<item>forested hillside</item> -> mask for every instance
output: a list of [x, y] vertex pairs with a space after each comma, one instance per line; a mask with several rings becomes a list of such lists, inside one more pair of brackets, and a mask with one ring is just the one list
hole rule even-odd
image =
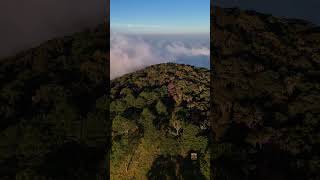
[[[167, 64], [159, 64], [151, 66], [139, 71], [123, 76], [111, 81], [111, 87], [110, 116], [113, 123], [112, 130], [112, 148], [110, 162], [111, 179], [168, 179], [209, 179], [210, 173], [210, 156], [208, 147], [210, 141], [209, 104], [209, 74], [209, 70], [204, 68], [197, 68], [192, 66], [169, 63]], [[196, 152], [198, 158], [194, 162], [190, 158], [190, 152]]]
[[238, 9], [225, 9], [212, 7], [211, 18], [211, 44], [212, 72], [211, 95], [212, 101], [211, 118], [214, 141], [211, 152], [213, 179], [244, 180], [251, 179], [255, 180], [260, 179], [270, 180], [301, 179], [315, 180], [320, 178], [320, 133], [319, 129], [320, 123], [320, 28], [303, 20], [279, 18], [251, 11], [242, 11]]
[[41, 178], [50, 179], [95, 179], [104, 176], [106, 165], [106, 150], [108, 128], [111, 124], [107, 125], [108, 109], [107, 103], [108, 65], [107, 53], [109, 49], [106, 31], [102, 25], [95, 29], [88, 30], [65, 37], [50, 40], [36, 47], [0, 61], [0, 179], [9, 180], [22, 178], [31, 179]]

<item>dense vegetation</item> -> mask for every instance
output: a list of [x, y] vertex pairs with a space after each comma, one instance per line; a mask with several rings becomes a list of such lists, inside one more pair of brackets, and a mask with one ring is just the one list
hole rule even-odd
[[[210, 160], [208, 146], [210, 139], [210, 125], [208, 120], [209, 116], [209, 70], [202, 68], [196, 68], [191, 66], [174, 64], [164, 64], [154, 65], [142, 70], [123, 76], [111, 81], [111, 87], [110, 116], [113, 123], [112, 130], [112, 146], [110, 166], [111, 179], [165, 179], [169, 177], [176, 179], [209, 179], [210, 173]], [[197, 152], [198, 157], [198, 161], [191, 161], [190, 156], [190, 152]]]
[[93, 179], [102, 178], [106, 168], [106, 148], [108, 128], [111, 124], [107, 125], [108, 109], [107, 103], [108, 65], [106, 53], [109, 49], [107, 35], [102, 25], [93, 30], [88, 30], [61, 38], [51, 40], [36, 47], [0, 61], [0, 179], [6, 180], [19, 179]]
[[314, 180], [320, 179], [320, 108], [319, 104], [320, 98], [320, 29], [312, 24], [301, 20], [277, 18], [272, 16], [249, 11], [241, 11], [237, 9], [221, 9], [212, 7], [211, 24], [212, 35], [211, 39], [212, 75], [211, 87], [212, 101], [211, 118], [214, 140], [211, 154], [213, 179], [239, 180], [276, 179], [284, 179], [299, 180], [303, 179]]

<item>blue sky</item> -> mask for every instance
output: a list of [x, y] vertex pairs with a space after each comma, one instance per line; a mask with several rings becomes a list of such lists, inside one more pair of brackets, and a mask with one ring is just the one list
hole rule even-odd
[[133, 33], [143, 33], [170, 34], [201, 33], [210, 33], [210, 0], [110, 0], [110, 17], [112, 30]]

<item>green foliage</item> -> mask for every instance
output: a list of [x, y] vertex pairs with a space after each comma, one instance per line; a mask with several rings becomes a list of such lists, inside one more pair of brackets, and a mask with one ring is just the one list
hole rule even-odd
[[110, 112], [120, 113], [124, 112], [126, 108], [126, 104], [122, 101], [112, 101], [110, 104]]
[[137, 125], [133, 122], [125, 118], [118, 115], [113, 119], [112, 128], [116, 131], [120, 131], [117, 133], [122, 134], [128, 134], [130, 130], [136, 129], [137, 127]]
[[167, 115], [168, 111], [167, 113], [167, 109], [165, 105], [163, 104], [161, 100], [159, 100], [156, 105], [156, 109], [159, 115]]
[[[113, 123], [113, 150], [111, 164], [111, 176], [117, 178], [124, 176], [133, 177], [140, 179], [146, 178], [146, 174], [150, 169], [153, 162], [158, 156], [181, 156], [187, 159], [190, 157], [189, 151], [194, 150], [207, 155], [203, 156], [199, 156], [200, 166], [199, 172], [209, 178], [208, 174], [210, 165], [207, 152], [208, 140], [206, 135], [199, 135], [203, 132], [196, 123], [205, 123], [209, 108], [208, 93], [208, 80], [209, 75], [208, 70], [189, 66], [172, 64], [158, 64], [160, 65], [150, 66], [143, 70], [117, 78], [111, 81], [111, 101], [110, 106], [111, 116]], [[175, 79], [181, 103], [176, 104], [176, 99], [168, 94], [168, 83], [169, 77], [178, 78], [182, 80]], [[199, 109], [196, 111], [188, 106], [191, 104]], [[131, 142], [136, 142], [131, 145], [125, 143], [127, 138]], [[175, 136], [172, 136], [171, 127], [175, 130]], [[162, 73], [162, 77], [157, 75]]]
[[138, 96], [134, 102], [134, 107], [141, 109], [144, 109], [142, 108], [146, 106], [146, 100], [143, 98], [139, 97]]
[[159, 98], [157, 93], [153, 92], [148, 92], [144, 91], [138, 95], [146, 100], [146, 104], [150, 105], [151, 104], [153, 103]]
[[144, 108], [141, 114], [141, 119], [138, 121], [143, 125], [144, 129], [145, 137], [147, 137], [151, 134], [155, 132], [156, 130], [153, 124], [153, 119], [154, 121], [155, 117], [152, 113], [148, 108]]
[[141, 114], [141, 117], [144, 119], [149, 120], [153, 120], [155, 117], [152, 113], [148, 108], [144, 108]]
[[129, 139], [125, 137], [124, 137], [117, 141], [113, 141], [111, 153], [111, 157], [110, 160], [113, 164], [112, 165], [116, 167], [119, 166], [123, 159], [127, 157], [127, 154], [130, 149], [129, 148]]
[[127, 88], [123, 88], [120, 92], [120, 96], [121, 95], [125, 96], [132, 95], [132, 93], [133, 93], [131, 89]]
[[187, 109], [183, 108], [179, 108], [176, 113], [175, 116], [176, 114], [176, 118], [182, 120], [189, 116], [189, 113]]
[[200, 159], [200, 168], [202, 173], [205, 177], [209, 179], [211, 173], [210, 170], [211, 170], [210, 167], [211, 169], [210, 162], [210, 157], [211, 155], [209, 151], [207, 151], [203, 156], [205, 157], [201, 158]]
[[167, 87], [166, 86], [162, 86], [159, 90], [160, 97], [163, 97], [168, 96]]
[[127, 94], [123, 100], [126, 102], [126, 106], [129, 107], [134, 107], [135, 105], [135, 97], [130, 93], [128, 94]]
[[161, 152], [161, 154], [175, 156], [175, 155], [179, 155], [181, 152], [180, 142], [175, 139], [171, 138], [166, 138], [162, 139], [160, 148]]
[[193, 150], [200, 151], [204, 152], [204, 151], [208, 144], [208, 141], [206, 137], [202, 136], [198, 136], [199, 130], [199, 128], [194, 125], [189, 124], [185, 124], [183, 127], [182, 139], [181, 143], [184, 150]]

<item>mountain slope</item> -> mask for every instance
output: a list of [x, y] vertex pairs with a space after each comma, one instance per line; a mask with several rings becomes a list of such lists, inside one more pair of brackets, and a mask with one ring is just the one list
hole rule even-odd
[[[111, 179], [130, 179], [134, 178], [139, 179], [162, 179], [169, 176], [172, 178], [195, 179], [209, 179], [209, 153], [208, 149], [210, 124], [208, 120], [209, 110], [209, 70], [202, 68], [196, 68], [192, 66], [167, 63], [169, 64], [160, 64], [151, 66], [144, 69], [121, 77], [116, 79], [111, 82], [111, 93], [110, 114], [113, 125], [112, 129], [113, 135], [112, 148], [110, 164]], [[197, 152], [198, 156], [198, 161], [191, 161], [190, 156], [190, 152]]]
[[105, 162], [107, 137], [108, 127], [106, 119], [108, 110], [106, 105], [108, 77], [108, 64], [106, 53], [109, 48], [107, 42], [107, 35], [103, 26], [99, 26], [98, 28], [51, 40], [36, 47], [0, 61], [0, 179], [12, 179], [21, 178], [34, 179], [38, 178], [55, 179], [94, 179], [98, 176], [102, 177], [105, 172]]
[[318, 27], [308, 22], [301, 20], [279, 18], [251, 11], [242, 11], [238, 9], [224, 9], [212, 6], [211, 19], [212, 39], [211, 43], [212, 71], [211, 91], [212, 99], [212, 113], [211, 117], [213, 134], [215, 141], [212, 146], [211, 160], [214, 165], [212, 171], [215, 179], [319, 179], [320, 158], [320, 136], [319, 131], [320, 107], [318, 103], [320, 99], [320, 32]]

